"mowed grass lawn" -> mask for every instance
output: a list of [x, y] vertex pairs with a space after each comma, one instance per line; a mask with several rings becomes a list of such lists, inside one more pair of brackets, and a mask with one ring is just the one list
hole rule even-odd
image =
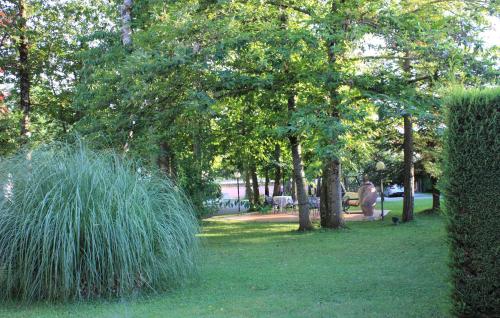
[[[120, 300], [50, 305], [43, 303], [27, 305], [16, 303], [3, 303], [0, 307], [0, 317], [226, 317], [447, 317], [449, 308], [448, 257], [444, 218], [439, 216], [420, 215], [410, 224], [391, 226], [391, 216], [401, 215], [402, 202], [387, 202], [385, 206], [393, 211], [385, 221], [348, 223], [349, 229], [338, 231], [317, 230], [311, 233], [301, 234], [294, 232], [297, 224], [205, 222], [202, 233], [204, 249], [202, 267], [198, 279], [186, 287], [167, 293]], [[429, 208], [432, 202], [425, 200], [415, 200], [417, 211]]]

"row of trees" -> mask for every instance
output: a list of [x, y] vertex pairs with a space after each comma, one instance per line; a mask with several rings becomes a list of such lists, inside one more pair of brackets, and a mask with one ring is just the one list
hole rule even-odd
[[[413, 219], [413, 182], [415, 154], [419, 155], [420, 167], [432, 175], [435, 184], [439, 176], [437, 166], [441, 124], [440, 93], [451, 83], [472, 84], [491, 83], [495, 77], [495, 51], [485, 49], [478, 35], [487, 25], [486, 17], [498, 11], [495, 1], [437, 1], [423, 0], [389, 1], [242, 0], [238, 1], [188, 0], [166, 2], [157, 0], [91, 1], [67, 1], [60, 5], [44, 0], [1, 0], [0, 53], [7, 107], [0, 118], [0, 141], [3, 154], [11, 152], [24, 143], [34, 144], [64, 137], [75, 130], [97, 147], [111, 147], [151, 164], [155, 164], [185, 189], [198, 206], [218, 193], [213, 178], [242, 170], [247, 185], [254, 184], [253, 203], [259, 204], [257, 175], [274, 180], [276, 190], [285, 173], [293, 177], [299, 204], [300, 230], [311, 230], [306, 189], [306, 181], [321, 176], [321, 223], [324, 228], [343, 227], [340, 180], [343, 172], [368, 171], [376, 160], [383, 159], [401, 168], [405, 186], [404, 221]], [[403, 138], [396, 131], [401, 125]]]

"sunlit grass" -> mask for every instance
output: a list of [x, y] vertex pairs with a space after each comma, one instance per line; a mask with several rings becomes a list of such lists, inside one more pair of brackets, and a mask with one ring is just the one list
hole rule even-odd
[[[350, 222], [347, 229], [340, 231], [320, 230], [303, 234], [296, 232], [297, 224], [225, 222], [204, 222], [201, 239], [205, 247], [199, 281], [185, 288], [168, 293], [116, 302], [52, 306], [44, 305], [19, 307], [12, 303], [0, 308], [0, 316], [19, 317], [240, 317], [413, 317], [447, 317], [449, 308], [448, 253], [445, 238], [444, 220], [441, 216], [418, 215], [413, 223], [394, 226], [389, 216], [385, 221], [365, 222]], [[386, 205], [391, 211], [390, 215], [401, 215], [402, 202], [391, 202]], [[431, 200], [416, 200], [417, 212], [431, 207]]]

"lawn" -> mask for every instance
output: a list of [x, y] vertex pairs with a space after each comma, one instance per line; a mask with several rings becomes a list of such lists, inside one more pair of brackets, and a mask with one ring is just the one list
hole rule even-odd
[[[392, 211], [385, 221], [348, 223], [348, 229], [340, 231], [317, 230], [311, 233], [301, 234], [295, 232], [296, 224], [205, 222], [202, 235], [204, 248], [203, 264], [198, 279], [184, 288], [168, 293], [122, 300], [52, 305], [40, 304], [25, 305], [17, 303], [5, 303], [0, 306], [0, 317], [225, 317], [447, 317], [450, 304], [448, 297], [448, 252], [446, 244], [445, 223], [443, 217], [430, 215], [418, 215], [415, 221], [410, 224], [391, 226], [391, 216], [400, 214], [402, 202], [387, 202], [384, 206]], [[430, 207], [430, 200], [416, 200], [417, 212]]]

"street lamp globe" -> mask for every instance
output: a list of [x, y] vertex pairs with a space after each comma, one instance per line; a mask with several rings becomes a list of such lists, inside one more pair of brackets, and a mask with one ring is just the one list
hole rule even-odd
[[238, 171], [237, 170], [234, 174], [234, 177], [238, 179], [241, 177], [241, 173]]
[[385, 170], [386, 167], [384, 162], [380, 161], [376, 163], [376, 169], [377, 171], [381, 171]]

